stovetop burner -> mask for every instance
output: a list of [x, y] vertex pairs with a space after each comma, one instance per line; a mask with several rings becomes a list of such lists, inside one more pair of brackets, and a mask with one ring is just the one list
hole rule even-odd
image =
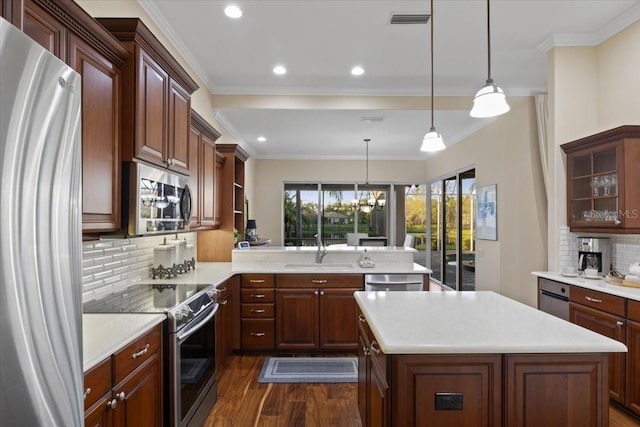
[[121, 291], [115, 292], [99, 299], [86, 302], [83, 306], [83, 313], [165, 313], [172, 322], [170, 329], [177, 330], [192, 320], [202, 311], [215, 302], [216, 291], [213, 285], [161, 284], [135, 284]]

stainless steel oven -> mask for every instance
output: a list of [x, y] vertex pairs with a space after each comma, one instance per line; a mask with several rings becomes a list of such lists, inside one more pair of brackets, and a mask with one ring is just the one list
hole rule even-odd
[[[208, 294], [203, 293], [178, 310], [168, 311], [169, 371], [170, 403], [169, 426], [202, 426], [215, 402], [217, 394], [215, 362], [215, 315], [218, 309], [218, 304], [211, 299]], [[182, 327], [179, 324], [185, 321], [189, 322]]]
[[565, 320], [569, 321], [569, 309], [570, 287], [569, 285], [541, 278], [539, 280], [539, 303], [538, 305], [540, 310]]

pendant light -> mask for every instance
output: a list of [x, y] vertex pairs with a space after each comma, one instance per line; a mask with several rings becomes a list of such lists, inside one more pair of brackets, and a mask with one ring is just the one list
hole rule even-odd
[[488, 51], [488, 77], [484, 86], [476, 93], [472, 110], [470, 112], [470, 117], [485, 118], [498, 116], [508, 112], [510, 108], [506, 101], [505, 95], [502, 89], [496, 85], [491, 77], [491, 51], [490, 28], [490, 0], [487, 0], [487, 29]]
[[370, 191], [368, 179], [369, 161], [369, 145], [370, 139], [366, 138], [364, 141], [366, 145], [366, 161], [365, 166], [366, 170], [364, 187], [360, 194], [360, 196], [352, 201], [353, 208], [357, 211], [362, 211], [366, 213], [372, 212], [374, 210], [381, 211], [384, 207], [386, 203], [386, 200], [375, 196], [375, 193]]
[[430, 48], [431, 68], [431, 126], [429, 131], [425, 135], [420, 150], [426, 152], [434, 152], [443, 150], [446, 148], [441, 134], [436, 131], [434, 124], [434, 63], [433, 59], [434, 31], [434, 25], [433, 0], [431, 0], [431, 38], [430, 42], [431, 44]]

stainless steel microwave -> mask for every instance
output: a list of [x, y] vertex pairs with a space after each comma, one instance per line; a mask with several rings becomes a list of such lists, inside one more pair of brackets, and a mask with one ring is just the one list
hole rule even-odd
[[191, 214], [191, 205], [192, 201], [189, 186], [189, 178], [184, 176], [136, 162], [131, 162], [125, 168], [125, 182], [128, 182], [128, 204], [125, 208], [127, 219], [127, 235], [146, 235], [188, 231]]

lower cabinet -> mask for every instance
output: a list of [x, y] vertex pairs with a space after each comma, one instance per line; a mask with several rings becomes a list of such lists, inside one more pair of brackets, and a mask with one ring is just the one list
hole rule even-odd
[[155, 427], [163, 425], [163, 394], [161, 342], [162, 326], [158, 325], [152, 330], [85, 373], [85, 426], [127, 426]]
[[275, 280], [273, 274], [243, 274], [241, 278], [241, 346], [242, 350], [273, 350], [275, 342], [274, 319], [275, 312], [274, 307], [274, 284]]
[[237, 280], [231, 278], [218, 287], [219, 293], [217, 297], [217, 301], [219, 305], [215, 323], [216, 343], [216, 369], [218, 377], [220, 376], [222, 371], [227, 364], [233, 351], [234, 329], [234, 310], [236, 305], [234, 302], [234, 286], [237, 285]]
[[362, 315], [359, 319], [359, 338], [358, 357], [359, 367], [358, 390], [358, 406], [363, 426], [418, 426], [427, 427], [454, 426], [458, 427], [501, 426], [599, 426], [608, 424], [608, 399], [605, 382], [608, 357], [602, 354], [393, 354], [385, 355], [378, 346], [365, 319]]
[[628, 303], [627, 343], [628, 350], [627, 357], [627, 368], [626, 401], [626, 407], [635, 414], [640, 416], [640, 301], [630, 301]]
[[275, 302], [276, 312], [276, 348], [284, 350], [318, 350], [355, 351], [358, 346], [358, 331], [356, 321], [358, 308], [352, 293], [362, 290], [362, 275], [324, 275], [302, 274], [278, 274], [276, 278]]

